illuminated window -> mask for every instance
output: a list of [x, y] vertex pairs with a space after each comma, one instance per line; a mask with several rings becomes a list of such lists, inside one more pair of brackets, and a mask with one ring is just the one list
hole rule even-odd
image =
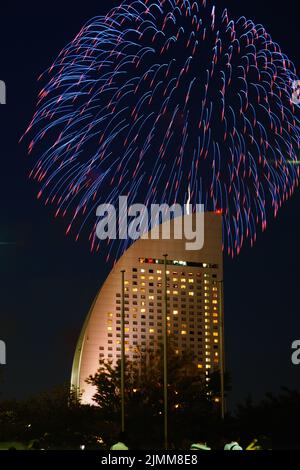
[[190, 279], [187, 281], [191, 284], [194, 283], [194, 279]]
[[219, 335], [218, 332], [213, 332], [213, 336], [217, 337]]
[[203, 369], [203, 365], [199, 363], [198, 365], [198, 369]]
[[177, 282], [178, 280], [178, 278], [174, 277], [173, 278], [173, 282]]
[[181, 281], [182, 283], [186, 283], [186, 279], [185, 278], [181, 278]]
[[167, 269], [166, 274], [169, 275], [170, 273], [169, 269], [168, 271]]
[[149, 276], [149, 280], [154, 280], [154, 276]]
[[218, 320], [213, 320], [213, 324], [218, 324]]
[[189, 292], [189, 296], [194, 296], [194, 292]]
[[186, 289], [186, 285], [181, 285], [181, 289]]
[[181, 330], [181, 335], [186, 335], [187, 333], [187, 331], [185, 330]]
[[112, 331], [112, 327], [110, 325], [107, 329], [108, 331]]
[[205, 299], [205, 302], [206, 304], [210, 302], [209, 301], [208, 299]]
[[217, 300], [213, 300], [212, 303], [213, 304], [217, 304], [218, 303]]
[[150, 334], [154, 334], [155, 333], [155, 329], [154, 328], [150, 328], [149, 331]]
[[162, 274], [162, 271], [160, 270], [155, 271], [158, 273], [156, 274]]
[[214, 339], [214, 343], [218, 344], [218, 340], [216, 339]]
[[125, 283], [125, 285], [129, 285], [129, 281], [126, 280]]
[[112, 313], [108, 313], [107, 316], [111, 318], [113, 317], [113, 314]]
[[130, 330], [127, 326], [125, 329], [125, 333], [129, 333]]
[[134, 292], [138, 292], [138, 288], [133, 288], [132, 291]]
[[146, 278], [144, 275], [139, 277], [141, 278], [139, 279], [145, 280]]
[[143, 308], [142, 310], [141, 308], [141, 313], [145, 313], [146, 311], [147, 310]]
[[139, 270], [143, 273], [145, 273], [145, 269], [143, 269]]
[[154, 300], [154, 296], [152, 295], [150, 295], [149, 298], [149, 300]]
[[178, 310], [173, 310], [173, 315], [178, 315]]

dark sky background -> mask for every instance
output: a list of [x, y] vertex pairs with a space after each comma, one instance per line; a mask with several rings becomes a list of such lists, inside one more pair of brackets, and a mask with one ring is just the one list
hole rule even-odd
[[[0, 339], [6, 340], [8, 365], [3, 367], [4, 381], [0, 386], [1, 395], [9, 398], [26, 396], [69, 380], [75, 343], [86, 315], [95, 295], [110, 270], [99, 256], [90, 254], [88, 243], [77, 244], [71, 239], [65, 238], [65, 223], [53, 219], [53, 211], [36, 200], [37, 187], [27, 178], [30, 161], [26, 154], [26, 147], [17, 143], [32, 116], [39, 88], [37, 77], [49, 66], [60, 51], [77, 33], [83, 24], [92, 17], [106, 12], [120, 1], [85, 1], [83, 2], [57, 2], [39, 3], [27, 2], [23, 4], [13, 1], [1, 5], [0, 20], [0, 79], [5, 80], [7, 87], [7, 106], [0, 106], [0, 156], [1, 160], [0, 209], [0, 242], [16, 243], [11, 245], [0, 245]], [[250, 394], [259, 399], [267, 391], [278, 392], [281, 385], [300, 389], [300, 368], [291, 364], [291, 342], [300, 338], [299, 280], [300, 252], [300, 225], [299, 221], [300, 189], [296, 194], [280, 212], [278, 219], [269, 223], [267, 232], [260, 235], [254, 249], [247, 248], [234, 260], [225, 259], [226, 366], [232, 374], [233, 388], [229, 402], [234, 405]], [[273, 0], [253, 0], [249, 2], [215, 0], [214, 5], [227, 5], [231, 17], [243, 15], [263, 24], [300, 70], [299, 6], [297, 1], [286, 0], [277, 5]]]

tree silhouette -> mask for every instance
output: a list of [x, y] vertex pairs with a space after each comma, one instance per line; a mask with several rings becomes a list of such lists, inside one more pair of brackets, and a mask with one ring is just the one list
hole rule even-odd
[[[215, 420], [218, 421], [220, 412], [219, 407], [214, 401], [215, 396], [208, 387], [203, 373], [198, 367], [192, 356], [188, 353], [179, 355], [173, 348], [169, 346], [168, 355], [168, 399], [170, 436], [175, 445], [180, 445], [184, 438], [190, 437], [191, 440], [201, 425], [207, 429], [211, 427]], [[143, 440], [152, 445], [157, 437], [155, 444], [159, 446], [162, 442], [163, 396], [163, 356], [161, 350], [154, 352], [148, 352], [140, 354], [140, 360], [133, 362], [126, 359], [125, 376], [125, 407], [127, 428], [132, 435], [139, 435], [139, 429], [143, 431]], [[103, 419], [119, 421], [120, 413], [120, 388], [121, 366], [120, 360], [115, 366], [111, 361], [101, 360], [96, 374], [88, 378], [87, 382], [95, 387], [94, 401], [101, 409]]]

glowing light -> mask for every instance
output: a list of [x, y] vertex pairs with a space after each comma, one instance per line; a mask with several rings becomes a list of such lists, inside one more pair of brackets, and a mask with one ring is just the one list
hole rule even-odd
[[[38, 198], [55, 206], [55, 215], [68, 219], [66, 233], [73, 233], [76, 240], [87, 231], [92, 251], [98, 251], [101, 247], [95, 229], [97, 223], [96, 208], [100, 203], [112, 203], [116, 208], [119, 195], [127, 194], [130, 203], [146, 201], [147, 205], [160, 202], [204, 204], [206, 210], [222, 215], [224, 247], [230, 256], [238, 255], [245, 242], [255, 243], [258, 229], [266, 230], [269, 215], [276, 216], [280, 208], [293, 193], [299, 182], [300, 107], [295, 104], [293, 84], [298, 81], [295, 68], [264, 28], [243, 17], [233, 21], [225, 10], [219, 11], [205, 0], [163, 1], [140, 0], [126, 2], [102, 16], [91, 19], [64, 49], [42, 77], [43, 85], [38, 98], [38, 107], [25, 133], [30, 137], [28, 153], [36, 152], [30, 177], [38, 183]], [[125, 240], [117, 255], [128, 246]]]

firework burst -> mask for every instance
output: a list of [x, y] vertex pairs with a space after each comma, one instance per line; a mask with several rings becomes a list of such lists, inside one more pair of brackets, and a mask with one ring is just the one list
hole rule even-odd
[[187, 0], [144, 1], [125, 2], [103, 17], [97, 17], [88, 22], [70, 44], [65, 47], [49, 70], [41, 77], [46, 83], [40, 93], [37, 109], [27, 131], [33, 137], [28, 148], [38, 156], [30, 175], [40, 184], [38, 197], [56, 206], [56, 216], [63, 215], [69, 219], [68, 231], [79, 237], [84, 227], [88, 227], [92, 249], [98, 250], [100, 245], [96, 237], [96, 207], [103, 202], [116, 203], [119, 195], [127, 195], [130, 202], [184, 204], [189, 196], [192, 204], [204, 204], [207, 211], [222, 211], [224, 246], [229, 255], [238, 254], [245, 241], [255, 242], [258, 228], [265, 230], [269, 213], [275, 216], [283, 203], [294, 191], [298, 183], [299, 167], [290, 163], [298, 161], [299, 141], [299, 110], [292, 100], [293, 84], [298, 79], [293, 65], [262, 26], [242, 17], [235, 21], [230, 19], [226, 10], [219, 12], [204, 0], [193, 3]]

